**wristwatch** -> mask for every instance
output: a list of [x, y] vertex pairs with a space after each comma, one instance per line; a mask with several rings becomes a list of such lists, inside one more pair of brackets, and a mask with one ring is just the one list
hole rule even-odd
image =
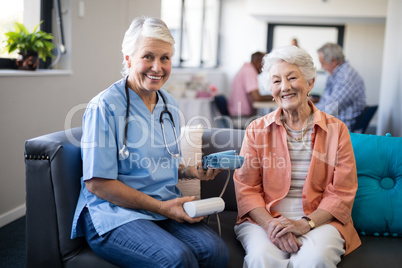
[[313, 230], [315, 228], [315, 224], [309, 217], [305, 216], [304, 216], [301, 218], [307, 220], [308, 223], [310, 227], [310, 230]]

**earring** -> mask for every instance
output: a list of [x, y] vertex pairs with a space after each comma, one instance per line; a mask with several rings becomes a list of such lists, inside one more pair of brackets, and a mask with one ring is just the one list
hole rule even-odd
[[275, 98], [272, 98], [272, 101], [275, 102]]
[[131, 68], [131, 63], [130, 58], [127, 54], [125, 57], [125, 59], [127, 63], [127, 67], [130, 68]]
[[311, 92], [307, 92], [307, 96], [310, 97], [311, 96]]

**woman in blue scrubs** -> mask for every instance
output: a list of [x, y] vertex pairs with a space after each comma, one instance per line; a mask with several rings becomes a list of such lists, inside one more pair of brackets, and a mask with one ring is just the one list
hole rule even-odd
[[204, 171], [200, 163], [195, 166], [185, 166], [180, 163], [181, 154], [179, 145], [180, 127], [178, 104], [170, 94], [161, 88], [171, 74], [171, 61], [174, 50], [174, 41], [169, 30], [163, 21], [155, 18], [135, 18], [125, 34], [122, 46], [123, 58], [123, 78], [93, 98], [88, 105], [83, 118], [83, 134], [81, 143], [83, 166], [82, 186], [74, 218], [71, 238], [85, 236], [90, 246], [99, 256], [120, 267], [226, 267], [229, 257], [227, 247], [222, 239], [203, 221], [203, 217], [191, 218], [183, 211], [183, 203], [194, 200], [194, 197], [183, 197], [176, 186], [178, 178], [196, 178], [202, 180], [212, 180], [219, 171], [211, 169]]

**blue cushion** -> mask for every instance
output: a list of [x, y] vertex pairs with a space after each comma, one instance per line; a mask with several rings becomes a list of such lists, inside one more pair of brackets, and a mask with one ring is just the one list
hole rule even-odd
[[402, 237], [402, 138], [398, 137], [382, 136], [350, 133], [356, 161], [358, 180], [358, 188], [352, 212], [352, 216], [356, 230], [363, 235], [373, 235], [377, 236], [381, 235], [398, 237]]

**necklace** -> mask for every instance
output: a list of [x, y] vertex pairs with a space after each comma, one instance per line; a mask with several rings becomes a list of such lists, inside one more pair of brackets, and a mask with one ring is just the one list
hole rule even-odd
[[298, 142], [301, 142], [303, 139], [309, 128], [311, 121], [312, 117], [310, 116], [308, 120], [308, 124], [302, 130], [302, 134], [301, 136], [297, 138], [298, 137], [293, 136], [284, 120], [282, 119], [281, 118], [282, 123], [285, 128], [286, 131], [289, 136]]

